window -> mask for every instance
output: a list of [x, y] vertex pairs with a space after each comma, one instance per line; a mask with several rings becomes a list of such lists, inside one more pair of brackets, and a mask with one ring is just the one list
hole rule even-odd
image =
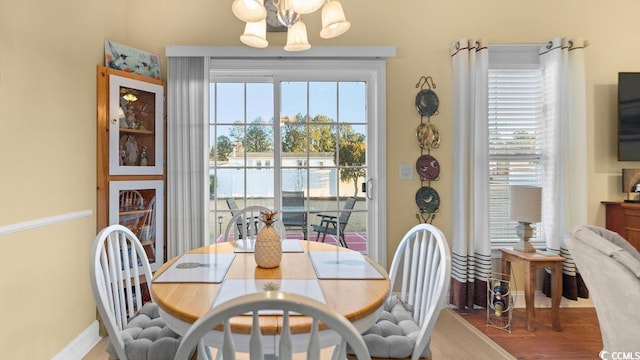
[[[495, 49], [490, 47], [489, 55], [488, 124], [489, 122], [490, 232], [492, 247], [497, 248], [513, 244], [519, 241], [516, 231], [517, 222], [510, 219], [510, 185], [541, 185], [544, 168], [544, 160], [543, 156], [544, 138], [542, 111], [542, 73], [537, 61], [536, 47], [515, 47], [506, 46]], [[534, 246], [543, 245], [538, 236], [539, 224], [531, 224], [534, 228], [534, 237], [530, 240]]]

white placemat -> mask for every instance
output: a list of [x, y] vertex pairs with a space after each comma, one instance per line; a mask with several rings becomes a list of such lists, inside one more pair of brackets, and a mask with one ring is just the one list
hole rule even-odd
[[383, 279], [385, 278], [361, 253], [354, 251], [328, 251], [324, 252], [316, 251], [310, 251], [309, 255], [315, 270], [318, 279]]
[[[317, 279], [228, 279], [224, 281], [212, 306], [213, 307], [241, 296], [254, 293], [271, 290], [278, 290], [289, 293], [293, 293], [309, 297], [321, 302], [325, 304], [325, 299]], [[278, 314], [282, 311], [275, 310], [273, 311], [260, 311], [260, 314]]]
[[228, 270], [236, 254], [224, 253], [222, 254], [184, 254], [153, 281], [157, 283], [168, 282], [190, 282], [213, 283], [222, 283]]

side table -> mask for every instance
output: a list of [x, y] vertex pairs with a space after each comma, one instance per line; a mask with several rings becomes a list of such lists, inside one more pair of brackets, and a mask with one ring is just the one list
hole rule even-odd
[[525, 302], [527, 314], [527, 331], [534, 331], [535, 327], [535, 308], [534, 299], [536, 280], [536, 270], [540, 268], [551, 268], [551, 284], [552, 306], [551, 314], [553, 330], [558, 331], [562, 330], [560, 325], [559, 308], [562, 296], [562, 266], [564, 258], [560, 256], [543, 254], [539, 252], [533, 253], [526, 253], [510, 249], [501, 249], [502, 255], [502, 272], [510, 275], [511, 263], [518, 262], [524, 264], [525, 282], [524, 290], [525, 294]]

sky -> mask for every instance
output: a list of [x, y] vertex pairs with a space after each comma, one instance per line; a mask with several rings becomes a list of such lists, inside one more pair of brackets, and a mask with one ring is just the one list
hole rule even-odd
[[[313, 118], [317, 115], [324, 115], [331, 119], [349, 123], [366, 124], [366, 84], [362, 82], [282, 82], [282, 114], [293, 118], [297, 113], [307, 114], [307, 85], [308, 83], [309, 113]], [[238, 120], [244, 119], [244, 89], [242, 83], [220, 83], [217, 88], [217, 104], [215, 101], [216, 89], [212, 85], [211, 93], [210, 116], [211, 120], [220, 123], [231, 124]], [[274, 102], [273, 85], [269, 83], [249, 83], [246, 88], [246, 118], [249, 123], [259, 117], [269, 120], [273, 117]]]

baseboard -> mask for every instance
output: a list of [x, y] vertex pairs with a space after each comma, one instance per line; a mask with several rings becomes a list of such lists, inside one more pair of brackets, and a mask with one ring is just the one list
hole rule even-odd
[[[591, 298], [585, 299], [580, 298], [576, 301], [567, 299], [562, 297], [560, 305], [561, 308], [575, 308], [590, 307], [594, 307]], [[543, 292], [539, 291], [535, 291], [535, 308], [551, 308], [551, 298], [546, 296]], [[524, 291], [516, 291], [512, 293], [512, 299], [516, 299], [515, 300], [514, 308], [525, 308], [525, 302]]]
[[83, 358], [101, 339], [99, 335], [99, 324], [96, 319], [92, 324], [75, 338], [68, 345], [52, 358], [52, 360], [79, 359]]

